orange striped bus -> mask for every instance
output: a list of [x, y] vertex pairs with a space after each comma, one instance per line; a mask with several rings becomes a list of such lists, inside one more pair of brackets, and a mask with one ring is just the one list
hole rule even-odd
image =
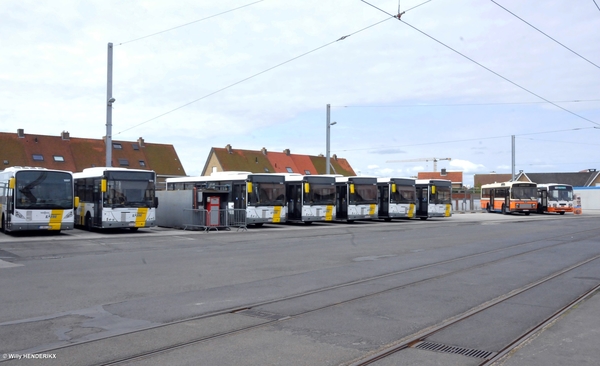
[[497, 183], [481, 185], [481, 208], [489, 212], [500, 212], [504, 214], [510, 214], [514, 212], [520, 212], [526, 215], [536, 211], [537, 207], [537, 184], [525, 182], [506, 182], [502, 183]]

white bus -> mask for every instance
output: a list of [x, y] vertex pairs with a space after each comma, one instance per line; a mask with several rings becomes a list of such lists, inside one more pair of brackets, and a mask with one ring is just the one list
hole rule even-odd
[[291, 173], [285, 175], [286, 196], [287, 208], [287, 222], [303, 222], [307, 224], [317, 221], [330, 221], [335, 220], [336, 214], [334, 209], [335, 205], [336, 190], [335, 183], [335, 177], [330, 175], [304, 175]]
[[537, 187], [536, 183], [522, 182], [515, 181], [511, 182], [507, 182], [487, 184], [481, 186], [481, 208], [489, 212], [500, 212], [503, 214], [510, 214], [514, 212], [519, 212], [527, 215], [537, 210]]
[[422, 220], [425, 220], [431, 217], [450, 217], [452, 214], [451, 200], [452, 186], [452, 182], [449, 180], [435, 179], [417, 179], [415, 183], [417, 195], [416, 200], [416, 216]]
[[378, 198], [377, 177], [352, 176], [348, 177], [340, 176], [336, 176], [336, 220], [344, 220], [348, 222], [352, 222], [355, 220], [378, 219]]
[[89, 230], [111, 228], [129, 228], [133, 231], [143, 228], [156, 227], [156, 207], [158, 203], [155, 194], [156, 175], [154, 171], [111, 167], [96, 167], [86, 169], [74, 174], [75, 186], [75, 193], [79, 198], [80, 204], [76, 211], [76, 224], [83, 226]]
[[17, 167], [10, 167], [0, 172], [0, 230], [4, 232], [28, 230], [49, 230], [57, 233], [63, 230], [71, 230], [74, 226], [74, 207], [76, 202], [73, 190], [73, 177], [71, 172], [41, 168]]
[[551, 213], [558, 213], [563, 215], [567, 212], [574, 212], [573, 191], [573, 186], [566, 184], [548, 183], [550, 184], [538, 184], [537, 187], [538, 197], [537, 212], [542, 213], [546, 212]]
[[378, 178], [377, 183], [379, 194], [378, 218], [390, 221], [395, 218], [413, 218], [415, 214], [416, 196], [415, 180], [410, 178]]
[[166, 178], [167, 190], [195, 190], [199, 193], [197, 197], [199, 202], [195, 202], [193, 207], [202, 208], [206, 206], [208, 202], [218, 205], [221, 210], [226, 209], [235, 211], [244, 210], [246, 216], [244, 220], [247, 225], [261, 226], [265, 223], [286, 223], [285, 194], [285, 175], [269, 174], [262, 174], [247, 172], [231, 172], [216, 172], [208, 176], [172, 178]]

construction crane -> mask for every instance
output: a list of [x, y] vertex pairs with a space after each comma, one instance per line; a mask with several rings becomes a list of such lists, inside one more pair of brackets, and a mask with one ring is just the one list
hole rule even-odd
[[437, 162], [441, 160], [446, 160], [450, 162], [451, 158], [421, 158], [417, 159], [397, 160], [390, 160], [385, 162], [388, 163], [409, 162], [434, 161], [433, 162], [433, 171], [437, 173]]

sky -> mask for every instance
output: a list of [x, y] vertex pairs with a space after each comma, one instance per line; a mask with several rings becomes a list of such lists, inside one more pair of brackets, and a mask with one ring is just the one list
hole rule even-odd
[[326, 154], [327, 105], [330, 105], [330, 153], [346, 159], [359, 175], [410, 177], [421, 171], [433, 171], [435, 157], [438, 170], [463, 171], [465, 185], [473, 185], [473, 174], [512, 173], [512, 139], [515, 135], [515, 172], [573, 172], [600, 167], [600, 0], [553, 1], [489, 0], [261, 0], [118, 0], [2, 0], [0, 8], [0, 132], [13, 132], [22, 127], [26, 133], [58, 136], [63, 130], [79, 138], [101, 138], [106, 135], [107, 67], [108, 44], [113, 43], [112, 140], [136, 141], [141, 136], [149, 143], [173, 144], [188, 175], [200, 175], [212, 147], [231, 145], [235, 149], [281, 151], [312, 155]]

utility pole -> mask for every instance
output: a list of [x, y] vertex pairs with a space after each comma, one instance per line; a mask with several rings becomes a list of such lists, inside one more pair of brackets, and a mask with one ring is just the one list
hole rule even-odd
[[106, 133], [106, 166], [108, 167], [112, 166], [112, 104], [116, 101], [112, 96], [112, 80], [113, 58], [113, 44], [108, 42], [108, 49], [107, 72], [107, 110]]
[[326, 109], [326, 174], [330, 174], [330, 104], [327, 104]]
[[512, 181], [514, 181], [516, 177], [515, 176], [515, 135], [513, 135], [511, 136], [512, 144]]

